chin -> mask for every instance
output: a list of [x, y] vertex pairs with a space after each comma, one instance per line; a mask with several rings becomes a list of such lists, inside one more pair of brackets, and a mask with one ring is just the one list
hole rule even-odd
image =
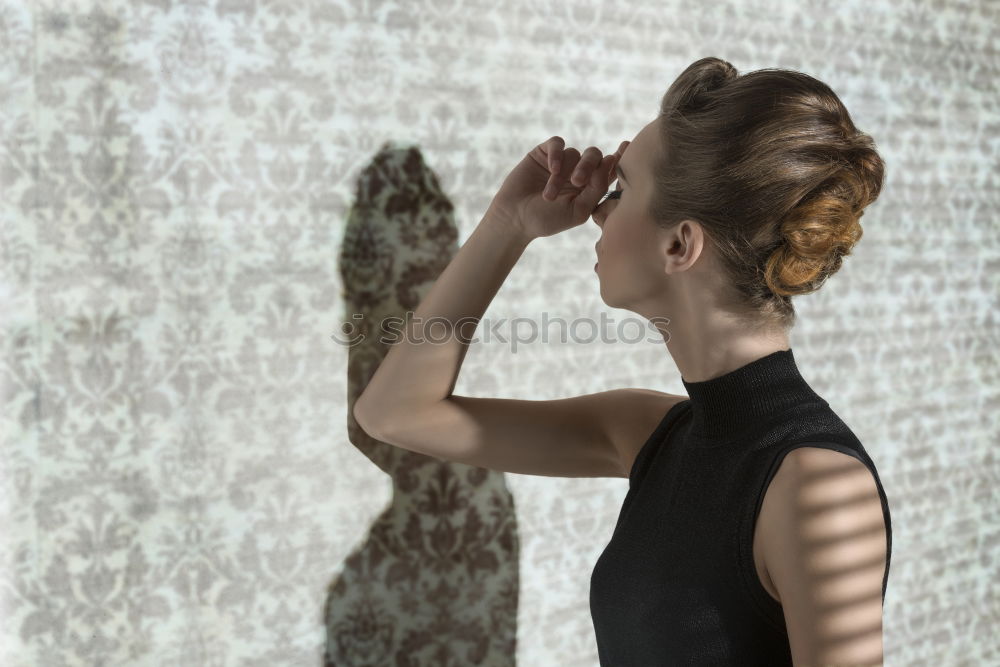
[[618, 308], [621, 306], [612, 300], [614, 299], [610, 299], [607, 292], [602, 282], [600, 287], [599, 292], [601, 298], [605, 305], [612, 308]]

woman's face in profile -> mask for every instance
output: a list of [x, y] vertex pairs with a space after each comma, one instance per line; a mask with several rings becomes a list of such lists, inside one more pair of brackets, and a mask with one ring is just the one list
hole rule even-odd
[[655, 153], [649, 146], [655, 147], [658, 139], [657, 120], [644, 127], [628, 145], [616, 167], [617, 178], [611, 186], [616, 192], [597, 207], [591, 217], [602, 231], [601, 237], [595, 246], [598, 264], [595, 269], [599, 282], [602, 299], [609, 306], [627, 308], [629, 304], [648, 296], [653, 289], [662, 290], [662, 265], [657, 269], [655, 264], [658, 245], [657, 229], [647, 212], [652, 178], [649, 166]]

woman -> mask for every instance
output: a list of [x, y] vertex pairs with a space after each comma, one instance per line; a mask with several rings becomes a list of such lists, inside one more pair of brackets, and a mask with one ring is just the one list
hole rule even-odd
[[[403, 341], [393, 345], [353, 408], [363, 429], [381, 440], [432, 456], [500, 471], [566, 477], [626, 476], [631, 482], [614, 533], [593, 571], [590, 601], [601, 665], [765, 665], [876, 664], [882, 662], [882, 611], [891, 551], [891, 524], [887, 500], [874, 464], [857, 437], [800, 376], [787, 337], [796, 317], [790, 298], [817, 290], [861, 237], [860, 218], [882, 189], [883, 164], [870, 137], [858, 131], [832, 89], [803, 73], [764, 69], [740, 76], [729, 62], [707, 57], [689, 66], [665, 93], [657, 118], [608, 157], [593, 145], [581, 153], [556, 136], [534, 148], [506, 178], [480, 224], [422, 301]], [[682, 378], [687, 396], [630, 387], [553, 401], [474, 398], [452, 394], [467, 345], [482, 314], [528, 243], [584, 223], [590, 216], [602, 230], [596, 268], [604, 303], [640, 314], [655, 323]], [[449, 322], [454, 336], [441, 343], [440, 324]], [[619, 185], [604, 202], [600, 199], [616, 173]], [[422, 331], [420, 322], [434, 317], [434, 335]]]

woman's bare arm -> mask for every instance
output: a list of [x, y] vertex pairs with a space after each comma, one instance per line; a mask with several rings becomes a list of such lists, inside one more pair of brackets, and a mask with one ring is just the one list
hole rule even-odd
[[582, 155], [557, 136], [530, 151], [507, 178], [476, 229], [434, 283], [404, 327], [405, 336], [393, 343], [352, 410], [360, 428], [382, 441], [443, 459], [506, 471], [557, 476], [625, 476], [634, 456], [635, 440], [648, 435], [648, 429], [662, 417], [667, 395], [641, 390], [617, 390], [550, 401], [453, 396], [459, 370], [479, 320], [530, 241], [580, 225], [588, 219], [610, 181], [610, 172], [626, 143], [612, 156], [605, 157], [593, 146]]
[[453, 392], [461, 365], [479, 320], [531, 240], [527, 234], [491, 208], [434, 283], [419, 305], [398, 341], [394, 342], [354, 406], [354, 416], [365, 431], [375, 435], [449, 397]]

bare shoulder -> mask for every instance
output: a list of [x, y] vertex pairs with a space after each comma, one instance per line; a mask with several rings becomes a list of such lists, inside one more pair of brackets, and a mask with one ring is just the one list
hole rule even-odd
[[614, 445], [621, 460], [621, 477], [628, 478], [635, 458], [642, 447], [670, 409], [680, 402], [688, 399], [687, 395], [677, 395], [644, 388], [623, 388], [614, 391], [614, 398], [609, 405], [605, 419], [608, 436]]
[[874, 478], [866, 465], [855, 457], [837, 450], [819, 446], [799, 446], [786, 453], [773, 479], [786, 488], [792, 487], [811, 491], [813, 495], [821, 494], [827, 500], [852, 497], [864, 491], [877, 494], [877, 488]]
[[[850, 522], [860, 525], [869, 522], [884, 524], [879, 492], [872, 472], [864, 463], [853, 456], [833, 449], [816, 446], [799, 446], [785, 454], [765, 494], [761, 509], [761, 519], [772, 529], [777, 525], [793, 528], [793, 522], [804, 521], [822, 509], [821, 519], [833, 530]], [[788, 537], [779, 530], [769, 530], [772, 539]], [[819, 516], [811, 522], [817, 525]]]
[[[887, 561], [886, 528], [876, 482], [869, 467], [851, 455], [823, 447], [802, 446], [787, 452], [766, 492], [761, 511], [761, 527], [765, 532], [763, 552], [766, 571], [780, 598], [787, 624], [792, 654], [796, 664], [857, 663], [872, 664], [881, 662], [882, 584]], [[843, 607], [850, 600], [850, 615], [865, 632], [843, 633]]]

